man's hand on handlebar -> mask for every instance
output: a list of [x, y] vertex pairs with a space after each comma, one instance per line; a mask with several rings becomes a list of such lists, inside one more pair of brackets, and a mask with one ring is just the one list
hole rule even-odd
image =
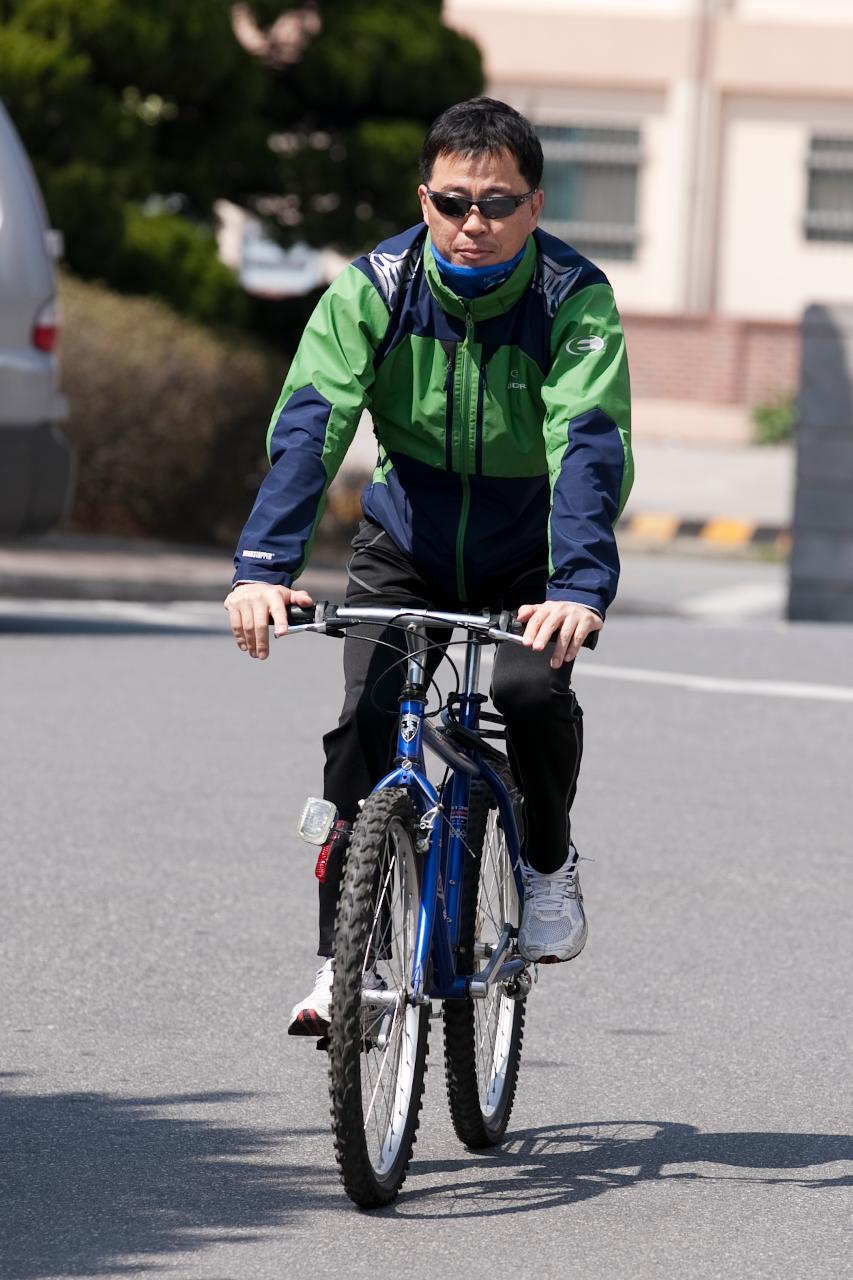
[[276, 636], [285, 634], [288, 628], [287, 611], [288, 606], [310, 607], [314, 603], [307, 591], [259, 582], [237, 584], [224, 601], [235, 640], [239, 648], [254, 658], [265, 659], [269, 656], [269, 624], [271, 618]]
[[550, 661], [551, 667], [556, 669], [566, 662], [573, 662], [588, 635], [601, 629], [604, 624], [602, 619], [595, 611], [576, 603], [561, 601], [548, 601], [538, 604], [527, 604], [520, 607], [517, 613], [519, 621], [526, 623], [523, 639], [524, 644], [536, 650], [544, 650], [546, 643], [551, 640], [555, 640], [555, 649]]

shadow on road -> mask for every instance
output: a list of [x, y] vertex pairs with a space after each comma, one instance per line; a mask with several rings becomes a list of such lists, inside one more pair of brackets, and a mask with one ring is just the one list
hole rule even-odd
[[[41, 1280], [46, 1277], [116, 1276], [157, 1269], [164, 1256], [188, 1255], [218, 1243], [251, 1243], [265, 1230], [287, 1228], [321, 1210], [351, 1211], [328, 1159], [317, 1165], [288, 1161], [288, 1144], [318, 1135], [330, 1142], [326, 1129], [275, 1131], [224, 1125], [167, 1112], [172, 1108], [230, 1105], [251, 1095], [225, 1092], [126, 1098], [94, 1093], [35, 1094], [0, 1092], [0, 1204], [0, 1248], [4, 1280]], [[735, 1176], [763, 1183], [833, 1188], [852, 1182], [827, 1165], [853, 1159], [853, 1137], [825, 1134], [756, 1132], [702, 1133], [691, 1125], [661, 1122], [612, 1121], [532, 1129], [515, 1135], [486, 1157], [466, 1152], [454, 1160], [414, 1162], [402, 1197], [380, 1217], [419, 1218], [478, 1217], [570, 1206], [609, 1192], [664, 1179], [691, 1179], [704, 1184]], [[819, 1176], [802, 1177], [808, 1168]]]
[[[853, 1185], [853, 1177], [827, 1168], [823, 1176], [797, 1177], [797, 1172], [853, 1160], [853, 1135], [765, 1132], [736, 1132], [704, 1133], [689, 1124], [631, 1120], [535, 1128], [511, 1136], [503, 1147], [457, 1160], [414, 1163], [404, 1197], [384, 1213], [411, 1218], [475, 1217], [522, 1212], [581, 1203], [611, 1191], [630, 1188], [649, 1181], [690, 1180], [700, 1183], [736, 1179], [768, 1185], [789, 1183], [815, 1190]], [[431, 1186], [418, 1188], [418, 1180], [424, 1175]]]
[[[289, 1134], [223, 1125], [169, 1114], [165, 1108], [231, 1103], [247, 1096], [231, 1093], [126, 1098], [93, 1093], [37, 1095], [0, 1092], [0, 1205], [0, 1255], [4, 1280], [130, 1274], [157, 1267], [156, 1255], [190, 1254], [215, 1243], [254, 1240], [264, 1228], [285, 1226], [296, 1215], [327, 1205], [338, 1184], [334, 1171], [284, 1162]], [[301, 1130], [289, 1138], [304, 1138], [313, 1131]]]

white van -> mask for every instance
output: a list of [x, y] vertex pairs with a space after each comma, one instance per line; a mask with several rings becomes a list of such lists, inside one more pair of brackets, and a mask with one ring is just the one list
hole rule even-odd
[[57, 356], [58, 320], [54, 259], [60, 246], [60, 236], [49, 228], [42, 197], [22, 143], [6, 111], [0, 101], [0, 537], [44, 531], [59, 522], [69, 505], [73, 488], [73, 463], [71, 447], [57, 426], [67, 415], [67, 403], [59, 392]]

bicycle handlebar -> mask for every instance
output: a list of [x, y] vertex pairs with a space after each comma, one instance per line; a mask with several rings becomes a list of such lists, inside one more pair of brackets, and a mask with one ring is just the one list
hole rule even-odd
[[[499, 613], [465, 614], [421, 608], [353, 607], [320, 600], [311, 610], [292, 605], [288, 609], [288, 617], [293, 631], [309, 630], [335, 635], [342, 635], [346, 628], [360, 623], [395, 624], [402, 626], [412, 623], [427, 623], [432, 626], [443, 626], [449, 629], [457, 628], [484, 634], [493, 641], [513, 641], [519, 644], [526, 624], [519, 621], [513, 612], [506, 610]], [[597, 646], [599, 632], [595, 630], [586, 637], [583, 647], [593, 649]]]

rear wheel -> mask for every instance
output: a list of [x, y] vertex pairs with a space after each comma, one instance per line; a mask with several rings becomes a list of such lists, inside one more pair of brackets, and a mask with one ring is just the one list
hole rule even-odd
[[[484, 1148], [501, 1142], [511, 1115], [519, 1071], [525, 1011], [523, 999], [514, 998], [506, 986], [495, 984], [489, 987], [485, 998], [446, 1001], [444, 1005], [445, 1058], [449, 1107], [457, 1136], [469, 1148]], [[517, 929], [520, 919], [520, 906], [507, 843], [496, 809], [489, 807], [490, 793], [482, 786], [472, 787], [468, 831], [469, 855], [465, 858], [460, 923], [460, 969], [465, 960], [474, 969], [484, 966], [506, 923]], [[507, 770], [506, 782], [509, 790], [515, 787]]]
[[416, 1136], [426, 1068], [429, 1004], [413, 1006], [408, 999], [419, 907], [418, 817], [406, 790], [395, 788], [370, 795], [353, 830], [345, 872], [336, 927], [335, 964], [329, 1044], [331, 1110], [336, 1153], [344, 1187], [353, 1201], [363, 1207], [377, 1207], [393, 1201], [404, 1181]]

